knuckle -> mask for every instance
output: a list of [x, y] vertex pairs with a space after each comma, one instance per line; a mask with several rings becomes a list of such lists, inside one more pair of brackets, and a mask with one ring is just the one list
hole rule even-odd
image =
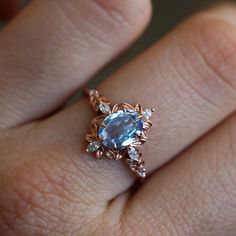
[[[150, 16], [151, 9], [150, 4], [148, 1], [139, 0], [135, 2], [129, 0], [127, 1], [115, 0], [117, 1], [100, 0], [90, 1], [81, 1], [71, 0], [65, 4], [65, 2], [61, 0], [57, 0], [56, 3], [60, 8], [66, 18], [66, 19], [70, 21], [71, 25], [75, 26], [81, 34], [86, 34], [86, 39], [93, 42], [96, 40], [107, 44], [107, 36], [114, 37], [114, 41], [118, 35], [121, 37], [127, 35], [127, 32], [131, 32], [140, 30], [140, 26], [144, 27], [147, 23]], [[120, 34], [114, 36], [109, 33], [111, 29]], [[78, 22], [78, 16], [81, 19]], [[76, 8], [79, 11], [75, 11]], [[96, 28], [94, 27], [96, 24]]]
[[[145, 208], [137, 208], [133, 211], [127, 211], [128, 214], [124, 214], [121, 220], [121, 229], [122, 235], [163, 235], [167, 236], [176, 235], [176, 236], [185, 235], [182, 231], [182, 229], [177, 229], [175, 220], [173, 216], [164, 208], [166, 207], [160, 207], [159, 203], [158, 206], [150, 205], [145, 206]], [[165, 200], [159, 196], [159, 202], [165, 204]]]
[[236, 139], [236, 128], [235, 123], [236, 119], [236, 115], [234, 115], [229, 119], [227, 120], [223, 126], [218, 127], [218, 130], [212, 132], [210, 148], [211, 153], [202, 161], [205, 166], [205, 169], [198, 173], [201, 175], [199, 179], [204, 179], [204, 183], [201, 181], [201, 186], [202, 192], [201, 197], [195, 198], [195, 205], [194, 209], [202, 209], [205, 201], [209, 203], [205, 206], [206, 212], [210, 212], [213, 213], [211, 218], [209, 214], [201, 218], [202, 230], [209, 232], [216, 232], [221, 229], [225, 231], [229, 229], [228, 225], [232, 223], [233, 225], [236, 214], [236, 182], [235, 178], [236, 162], [236, 149], [235, 145]]
[[[51, 233], [60, 235], [66, 233], [71, 232], [80, 228], [80, 231], [87, 230], [81, 226], [89, 222], [89, 211], [91, 214], [91, 204], [90, 200], [80, 198], [77, 189], [75, 182], [75, 168], [72, 164], [58, 163], [55, 157], [50, 157], [50, 162], [48, 156], [52, 154], [40, 153], [40, 161], [31, 160], [16, 170], [12, 170], [13, 174], [10, 175], [2, 174], [0, 189], [0, 228], [4, 231], [4, 235], [28, 235], [28, 233], [35, 235], [48, 235]], [[44, 156], [47, 156], [47, 160], [44, 162]], [[80, 209], [83, 204], [83, 210]]]
[[[215, 17], [210, 16], [206, 13], [201, 13], [194, 16], [184, 24], [182, 26], [182, 31], [184, 35], [183, 40], [176, 40], [178, 41], [177, 45], [182, 55], [190, 66], [190, 70], [192, 75], [196, 74], [196, 79], [192, 80], [185, 79], [192, 88], [203, 97], [209, 99], [209, 102], [215, 105], [223, 98], [225, 98], [225, 94], [233, 100], [235, 100], [236, 94], [236, 81], [235, 77], [236, 67], [236, 28], [229, 23]], [[217, 96], [209, 96], [213, 94], [218, 94], [219, 101], [214, 98]]]
[[100, 7], [103, 7], [103, 9], [111, 14], [111, 17], [113, 13], [114, 19], [118, 19], [118, 23], [121, 20], [126, 22], [132, 24], [132, 25], [137, 23], [137, 20], [141, 22], [146, 19], [147, 21], [150, 16], [151, 7], [149, 1], [145, 1], [139, 0], [134, 2], [129, 0], [124, 2], [125, 1], [119, 0], [114, 1], [104, 0], [98, 0], [94, 1], [97, 5], [98, 3]]
[[[29, 168], [24, 168], [24, 172], [20, 171], [13, 176], [15, 177], [8, 178], [3, 182], [3, 186], [1, 186], [0, 203], [0, 212], [2, 219], [1, 225], [2, 224], [6, 225], [11, 232], [25, 234], [27, 231], [37, 233], [45, 234], [50, 231], [50, 227], [54, 227], [60, 223], [64, 223], [61, 217], [60, 206], [64, 202], [63, 197], [55, 193], [54, 184], [46, 179], [47, 177], [37, 168], [27, 169]], [[49, 223], [45, 226], [45, 219]]]
[[[236, 167], [236, 148], [235, 144], [236, 140], [236, 114], [234, 114], [228, 121], [225, 125], [225, 135], [223, 135], [217, 143], [216, 145], [220, 143], [221, 143], [222, 147], [222, 152], [218, 155], [213, 166], [218, 177], [218, 182], [221, 187], [222, 192], [223, 192], [234, 205], [234, 209], [236, 210], [236, 171], [235, 173]], [[222, 161], [221, 157], [223, 156], [224, 158], [224, 165], [222, 165]], [[218, 171], [216, 170], [222, 170], [220, 171], [216, 172]]]

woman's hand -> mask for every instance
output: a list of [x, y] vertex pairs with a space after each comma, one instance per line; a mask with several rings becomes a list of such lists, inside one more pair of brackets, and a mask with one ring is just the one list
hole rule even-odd
[[152, 119], [154, 124], [149, 136], [149, 141], [143, 151], [150, 177], [141, 185], [134, 189], [135, 179], [120, 161], [96, 160], [84, 152], [85, 147], [84, 136], [88, 132], [89, 121], [94, 117], [86, 98], [69, 107], [58, 110], [66, 99], [136, 39], [148, 22], [151, 10], [149, 1], [145, 0], [47, 0], [35, 0], [0, 33], [0, 213], [0, 235], [8, 236], [47, 235], [160, 235], [168, 236], [205, 235], [223, 236], [236, 235], [236, 117], [234, 113], [236, 108], [236, 9], [234, 5], [223, 6], [194, 15], [155, 45], [110, 77], [99, 86], [99, 91], [115, 102], [125, 101], [131, 103], [141, 102], [144, 107], [156, 107], [157, 111]]

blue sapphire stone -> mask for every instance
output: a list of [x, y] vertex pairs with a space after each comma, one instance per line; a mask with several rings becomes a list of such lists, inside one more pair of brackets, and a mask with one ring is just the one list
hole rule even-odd
[[101, 124], [101, 125], [98, 131], [98, 135], [100, 140], [102, 140], [102, 144], [110, 149], [117, 148], [117, 149], [121, 149], [131, 144], [135, 137], [137, 131], [142, 131], [143, 129], [143, 120], [139, 118], [139, 114], [138, 113], [133, 111], [129, 111], [123, 112], [124, 111], [120, 111], [111, 114], [106, 117]]

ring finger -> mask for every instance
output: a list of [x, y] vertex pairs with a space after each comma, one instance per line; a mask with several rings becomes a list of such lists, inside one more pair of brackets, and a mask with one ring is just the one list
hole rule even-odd
[[[143, 150], [143, 154], [146, 160], [148, 172], [153, 171], [168, 161], [234, 111], [236, 107], [236, 89], [235, 70], [236, 66], [235, 47], [236, 32], [235, 27], [236, 22], [234, 18], [235, 8], [230, 6], [216, 9], [198, 14], [179, 27], [172, 33], [106, 81], [98, 89], [115, 103], [126, 102], [133, 104], [138, 102], [145, 107], [157, 107], [157, 114], [152, 116], [154, 127], [150, 132], [149, 141]], [[88, 176], [94, 188], [106, 192], [103, 188], [107, 189], [107, 199], [111, 199], [115, 196], [129, 187], [133, 182], [133, 177], [129, 175], [120, 162], [108, 161], [93, 161], [83, 154], [84, 137], [88, 130], [88, 120], [95, 116], [89, 110], [88, 102], [84, 100], [53, 117], [43, 124], [54, 132], [63, 134], [70, 138], [66, 141], [62, 138], [62, 142], [68, 144], [70, 156], [74, 161], [83, 174], [83, 168], [87, 170], [86, 175], [86, 181]]]
[[[154, 228], [156, 235], [195, 235], [208, 236], [212, 235], [217, 236], [234, 236], [236, 232], [236, 161], [235, 157], [236, 149], [235, 145], [236, 139], [236, 116], [235, 114], [222, 124], [199, 141], [167, 166], [154, 175], [139, 191], [133, 199], [127, 205], [127, 210], [122, 220], [125, 222], [140, 221], [144, 219], [142, 226], [142, 232], [148, 232], [148, 228]], [[156, 219], [154, 226], [151, 219]]]

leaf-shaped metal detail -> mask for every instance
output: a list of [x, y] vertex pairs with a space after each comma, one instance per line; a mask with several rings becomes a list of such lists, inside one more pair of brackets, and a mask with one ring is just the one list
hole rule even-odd
[[87, 134], [86, 137], [86, 139], [88, 142], [92, 142], [97, 140], [97, 137], [93, 134]]
[[99, 116], [95, 118], [92, 120], [90, 128], [92, 133], [93, 134], [97, 136], [98, 127], [99, 127], [101, 123], [104, 119], [106, 116], [104, 115], [100, 115], [102, 116]]
[[137, 147], [141, 146], [143, 143], [140, 139], [136, 139], [132, 142], [132, 146]]
[[143, 112], [142, 106], [139, 104], [138, 103], [135, 107], [135, 111], [140, 114]]
[[115, 157], [116, 160], [119, 160], [123, 158], [123, 155], [119, 153], [117, 153]]
[[147, 122], [146, 120], [143, 124], [143, 128], [146, 129], [150, 128], [152, 125], [152, 123], [149, 119]]
[[96, 157], [99, 159], [101, 159], [103, 155], [103, 151], [101, 150], [97, 150], [96, 153]]
[[116, 155], [112, 150], [106, 150], [105, 155], [110, 159], [115, 159]]
[[134, 107], [131, 105], [127, 103], [124, 103], [120, 104], [120, 105], [123, 110], [134, 110]]
[[113, 107], [111, 112], [113, 113], [118, 111], [119, 110], [120, 110], [119, 104], [115, 104]]
[[146, 142], [147, 140], [147, 133], [144, 129], [143, 132], [141, 134], [141, 141]]

